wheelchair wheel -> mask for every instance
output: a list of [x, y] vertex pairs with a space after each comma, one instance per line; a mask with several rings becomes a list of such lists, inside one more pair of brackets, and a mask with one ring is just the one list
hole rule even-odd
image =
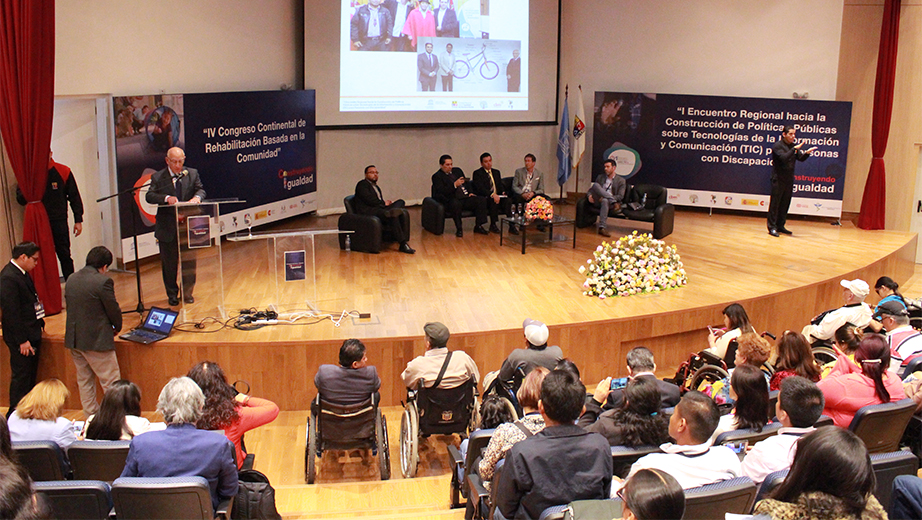
[[415, 403], [409, 402], [404, 410], [401, 421], [400, 440], [400, 454], [401, 470], [404, 478], [412, 478], [416, 475], [419, 458], [418, 449], [419, 436], [418, 415]]
[[378, 408], [377, 413], [376, 428], [376, 441], [378, 453], [378, 460], [381, 480], [389, 480], [391, 472], [389, 449], [387, 434], [387, 426], [386, 419]]
[[698, 390], [702, 383], [713, 383], [722, 379], [730, 377], [727, 371], [715, 365], [705, 365], [697, 370], [692, 377], [692, 383], [689, 390]]
[[510, 413], [514, 420], [517, 420], [521, 418], [519, 412], [516, 408], [515, 404], [507, 398], [503, 397], [503, 400], [505, 404], [507, 409]]
[[316, 474], [317, 437], [316, 424], [312, 417], [309, 417], [307, 424], [307, 438], [305, 456], [305, 479], [308, 484], [312, 484], [315, 482]]
[[473, 402], [473, 408], [467, 428], [466, 433], [465, 431], [461, 438], [465, 438], [468, 436], [479, 427], [481, 417], [480, 416], [480, 404], [478, 396], [475, 394]]
[[828, 347], [822, 346], [812, 348], [813, 355], [816, 361], [821, 367], [826, 364], [837, 360], [837, 355], [834, 349]]

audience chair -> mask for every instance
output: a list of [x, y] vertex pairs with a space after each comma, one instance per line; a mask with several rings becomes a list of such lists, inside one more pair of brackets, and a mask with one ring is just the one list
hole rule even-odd
[[658, 446], [640, 446], [636, 447], [618, 446], [612, 446], [611, 450], [613, 466], [613, 474], [621, 478], [625, 478], [630, 471], [632, 464], [644, 456], [652, 453], [656, 453], [661, 451]]
[[225, 499], [219, 505], [217, 512], [213, 511], [212, 502], [208, 482], [203, 477], [192, 476], [186, 477], [143, 478], [137, 477], [123, 477], [115, 480], [112, 486], [112, 498], [116, 515], [119, 520], [151, 520], [155, 519], [210, 520], [214, 518], [229, 520], [233, 499]]
[[767, 424], [758, 432], [753, 429], [740, 429], [728, 431], [719, 434], [715, 440], [714, 445], [724, 445], [747, 440], [750, 446], [759, 441], [766, 439], [775, 435], [782, 426], [780, 422], [772, 422]]
[[814, 427], [819, 428], [825, 426], [831, 426], [835, 424], [832, 418], [826, 415], [821, 415], [818, 420], [814, 423]]
[[724, 520], [726, 513], [744, 514], [748, 515], [752, 510], [757, 492], [755, 483], [747, 477], [739, 477], [691, 489], [685, 490], [686, 504], [684, 518], [708, 520]]
[[361, 449], [370, 450], [378, 459], [381, 480], [389, 480], [391, 472], [386, 419], [378, 405], [379, 397], [376, 391], [363, 402], [351, 405], [341, 405], [326, 401], [319, 393], [311, 405], [311, 413], [307, 421], [305, 459], [305, 479], [308, 484], [313, 484], [316, 477], [316, 457], [321, 457], [324, 450], [346, 450]]
[[110, 487], [108, 483], [96, 480], [65, 480], [63, 481], [53, 481], [35, 482], [33, 486], [36, 492], [43, 497], [51, 509], [53, 518], [62, 519], [87, 520], [108, 520], [112, 507], [112, 503]]
[[912, 452], [902, 450], [893, 452], [871, 454], [871, 461], [877, 481], [877, 485], [874, 494], [885, 510], [889, 511], [892, 501], [893, 482], [896, 477], [902, 475], [916, 475], [919, 468], [919, 460]]
[[418, 448], [420, 436], [459, 434], [463, 436], [469, 435], [479, 423], [479, 408], [477, 386], [477, 381], [472, 378], [458, 387], [446, 389], [442, 388], [425, 388], [420, 381], [416, 390], [408, 390], [407, 401], [401, 419], [400, 440], [401, 468], [404, 478], [415, 477], [419, 460]]
[[466, 457], [462, 458], [460, 451], [453, 445], [448, 445], [449, 464], [451, 468], [450, 507], [455, 508], [461, 507], [460, 497], [468, 499], [470, 495], [467, 485], [467, 475], [476, 472], [477, 465], [483, 451], [489, 443], [495, 429], [483, 429], [472, 432], [468, 440]]
[[759, 487], [755, 502], [761, 501], [769, 496], [784, 480], [787, 476], [790, 470], [786, 469], [769, 473]]
[[129, 450], [130, 440], [108, 441], [85, 440], [75, 442], [68, 448], [68, 457], [73, 470], [73, 478], [79, 480], [99, 480], [111, 483], [120, 476], [124, 468]]
[[903, 368], [900, 374], [901, 378], [904, 378], [909, 375], [917, 371], [922, 370], [922, 356], [917, 356], [910, 359], [909, 363]]
[[[354, 231], [351, 235], [343, 234], [339, 235], [340, 250], [345, 250], [346, 236], [350, 236], [350, 244], [351, 250], [376, 254], [380, 252], [384, 243], [406, 241], [409, 237], [396, 237], [390, 231], [385, 231], [382, 223], [378, 217], [373, 215], [365, 215], [357, 213], [354, 208], [354, 195], [350, 195], [344, 198], [344, 205], [346, 212], [339, 217], [338, 226], [339, 231]], [[401, 224], [407, 235], [410, 229], [409, 214], [403, 211], [400, 218]]]
[[500, 459], [495, 467], [491, 488], [487, 490], [482, 480], [477, 472], [473, 472], [468, 475], [469, 494], [468, 498], [473, 504], [473, 518], [481, 520], [492, 520], [495, 511], [496, 503], [496, 490], [498, 486], [494, 485], [501, 477], [503, 471], [505, 459]]
[[622, 509], [623, 503], [619, 498], [613, 499], [577, 500], [565, 505], [552, 506], [544, 510], [539, 517], [539, 520], [564, 520], [568, 518], [596, 518], [613, 519], [622, 517]]
[[[627, 186], [627, 194], [625, 202], [622, 206], [622, 212], [611, 217], [637, 221], [653, 222], [652, 236], [657, 239], [664, 238], [673, 232], [675, 213], [675, 209], [673, 205], [667, 202], [668, 197], [667, 188], [657, 185], [642, 184], [633, 186]], [[584, 195], [577, 203], [576, 212], [576, 226], [582, 228], [594, 225], [600, 209], [588, 202], [588, 198]], [[646, 202], [643, 207], [637, 210], [630, 209], [627, 204], [635, 202], [639, 203], [643, 201], [646, 194]]]
[[13, 442], [12, 446], [16, 453], [19, 463], [26, 468], [33, 481], [58, 481], [67, 479], [70, 473], [67, 461], [63, 450], [54, 441], [25, 441], [23, 442]]
[[864, 441], [869, 453], [884, 453], [898, 450], [900, 442], [911, 418], [915, 411], [916, 405], [914, 401], [908, 398], [895, 402], [864, 406], [858, 410], [848, 428]]

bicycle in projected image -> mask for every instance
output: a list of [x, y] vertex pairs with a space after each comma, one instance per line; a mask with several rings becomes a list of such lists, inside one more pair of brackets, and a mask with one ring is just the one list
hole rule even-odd
[[[462, 59], [461, 57], [455, 66], [456, 70], [454, 77], [458, 79], [463, 79], [467, 77], [475, 66], [480, 65], [479, 73], [485, 80], [492, 80], [498, 76], [500, 69], [497, 63], [489, 60], [485, 55], [486, 45], [484, 43], [481, 52], [468, 59], [466, 53]], [[473, 65], [470, 61], [474, 61]], [[481, 58], [483, 61], [481, 64]]]

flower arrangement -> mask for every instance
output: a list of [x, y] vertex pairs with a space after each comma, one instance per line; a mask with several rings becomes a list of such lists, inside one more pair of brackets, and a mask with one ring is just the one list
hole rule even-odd
[[547, 199], [543, 197], [535, 197], [526, 204], [525, 213], [525, 218], [528, 220], [540, 220], [549, 221], [553, 219], [554, 211], [552, 203]]
[[626, 296], [643, 293], [653, 293], [682, 286], [687, 283], [687, 276], [675, 245], [670, 246], [646, 233], [640, 234], [635, 231], [630, 235], [624, 236], [613, 242], [604, 242], [599, 246], [584, 266], [580, 266], [579, 272], [586, 275], [587, 279], [583, 284], [583, 295], [596, 296], [602, 299], [613, 296]]

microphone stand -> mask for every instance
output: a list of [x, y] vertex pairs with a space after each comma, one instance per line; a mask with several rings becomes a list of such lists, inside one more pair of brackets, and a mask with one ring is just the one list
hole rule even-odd
[[[133, 210], [132, 215], [132, 227], [134, 255], [136, 282], [138, 302], [137, 307], [132, 310], [122, 311], [122, 315], [136, 312], [142, 315], [147, 310], [143, 303], [141, 287], [141, 279], [137, 235], [138, 235], [136, 222], [140, 217], [140, 213], [136, 203], [132, 199], [131, 206]], [[148, 182], [140, 186], [133, 187], [95, 200], [98, 203], [127, 194], [134, 192], [150, 185], [150, 180]]]

